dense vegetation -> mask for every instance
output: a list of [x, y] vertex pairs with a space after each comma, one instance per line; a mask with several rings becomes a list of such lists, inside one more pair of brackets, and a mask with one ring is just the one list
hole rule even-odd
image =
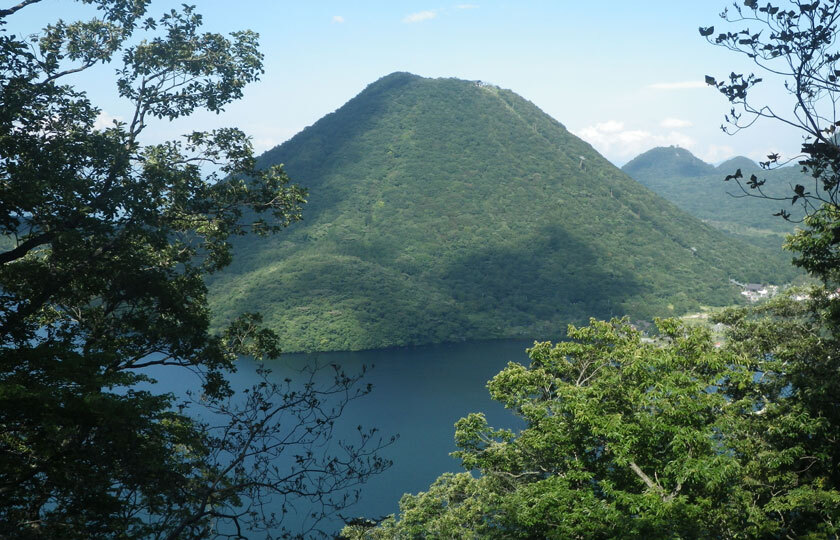
[[734, 310], [722, 318], [730, 327], [730, 347], [716, 350], [707, 329], [686, 327], [673, 319], [659, 322], [662, 340], [648, 344], [624, 321], [591, 321], [588, 326], [568, 329], [569, 341], [536, 343], [529, 351], [530, 365], [511, 364], [488, 383], [490, 394], [526, 425], [519, 431], [492, 428], [481, 413], [474, 413], [455, 423], [456, 456], [466, 471], [441, 475], [426, 491], [402, 496], [399, 513], [377, 524], [361, 521], [343, 530], [345, 538], [360, 540], [410, 539], [545, 538], [559, 539], [838, 538], [840, 509], [837, 395], [837, 338], [821, 339], [814, 336], [829, 328], [815, 308], [827, 300], [823, 295], [816, 304], [779, 299], [752, 313]]
[[[840, 94], [838, 36], [840, 1], [790, 2], [780, 6], [749, 0], [720, 15], [737, 30], [714, 35], [714, 27], [699, 28], [711, 42], [747, 55], [791, 94], [795, 120], [781, 119], [803, 131], [802, 160], [812, 174], [809, 190], [802, 183], [780, 188], [780, 198], [807, 214], [802, 227], [786, 239], [795, 256], [794, 263], [822, 282], [807, 292], [778, 298], [754, 308], [730, 308], [718, 319], [727, 329], [728, 341], [716, 349], [707, 330], [687, 327], [672, 319], [658, 321], [660, 339], [647, 343], [625, 320], [591, 321], [586, 327], [570, 327], [566, 342], [534, 344], [528, 366], [512, 363], [487, 384], [491, 394], [526, 424], [519, 432], [491, 428], [480, 412], [456, 422], [455, 438], [464, 473], [443, 475], [424, 492], [402, 497], [399, 514], [377, 522], [357, 520], [342, 531], [351, 540], [504, 538], [693, 539], [840, 538], [840, 297], [840, 148], [834, 135], [839, 120], [835, 105]], [[727, 119], [738, 129], [776, 113], [754, 102], [752, 88], [764, 78], [734, 73], [722, 81], [706, 76], [734, 107]], [[748, 190], [763, 186], [745, 181]]]
[[[275, 334], [260, 325], [258, 314], [239, 315], [222, 333], [211, 334], [204, 277], [230, 262], [230, 236], [276, 232], [299, 217], [303, 194], [278, 167], [257, 171], [248, 138], [236, 128], [192, 133], [181, 139], [148, 146], [139, 141], [147, 124], [189, 116], [196, 109], [220, 111], [263, 72], [256, 34], [245, 30], [227, 36], [201, 31], [201, 17], [189, 5], [148, 19], [146, 0], [91, 0], [85, 21], [51, 21], [34, 40], [8, 33], [5, 25], [39, 0], [29, 0], [0, 11], [0, 277], [0, 537], [12, 539], [86, 539], [95, 538], [190, 539], [223, 536], [240, 537], [269, 529], [280, 535], [295, 502], [306, 508], [307, 526], [353, 501], [353, 487], [387, 465], [374, 453], [377, 446], [362, 429], [352, 443], [330, 445], [334, 423], [348, 401], [366, 392], [358, 376], [330, 370], [330, 376], [304, 374], [301, 383], [271, 381], [264, 369], [260, 382], [236, 396], [227, 378], [240, 354], [269, 359], [280, 354]], [[98, 110], [81, 87], [70, 84], [67, 76], [111, 60], [121, 65], [113, 84], [136, 112], [131, 121], [96, 129]], [[192, 382], [176, 397], [155, 385], [150, 370], [159, 376]], [[202, 167], [210, 162], [218, 172], [203, 176]]]
[[562, 334], [568, 322], [627, 314], [640, 318], [683, 312], [703, 304], [727, 305], [737, 300], [737, 291], [728, 284], [728, 277], [744, 281], [786, 281], [792, 274], [782, 257], [746, 247], [693, 218], [638, 185], [556, 121], [513, 92], [475, 82], [452, 79], [428, 79], [397, 72], [374, 83], [347, 104], [260, 158], [262, 165], [281, 164], [309, 193], [304, 222], [293, 225], [284, 237], [268, 243], [240, 242], [235, 263], [211, 283], [212, 303], [222, 323], [240, 309], [258, 310], [279, 333], [285, 350], [343, 350], [468, 339]]
[[802, 218], [802, 214], [788, 202], [779, 202], [774, 205], [763, 199], [749, 196], [734, 181], [724, 179], [740, 170], [745, 181], [752, 175], [767, 181], [765, 190], [768, 195], [781, 196], [792, 186], [806, 178], [799, 167], [794, 166], [771, 170], [764, 170], [756, 163], [742, 156], [730, 159], [716, 167], [693, 156], [688, 150], [677, 147], [658, 147], [650, 150], [638, 156], [623, 166], [623, 171], [659, 195], [708, 224], [727, 232], [744, 241], [770, 249], [778, 249], [782, 244], [785, 235], [794, 231], [795, 224], [773, 215], [783, 209], [793, 212], [792, 219]]

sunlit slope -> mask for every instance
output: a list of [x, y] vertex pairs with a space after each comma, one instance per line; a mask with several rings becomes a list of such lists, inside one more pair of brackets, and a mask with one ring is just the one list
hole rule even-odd
[[211, 283], [214, 310], [219, 323], [244, 310], [260, 311], [281, 334], [285, 350], [347, 350], [481, 338], [559, 336], [570, 321], [627, 314], [637, 318], [678, 313], [705, 304], [728, 304], [738, 299], [728, 280], [784, 279], [787, 267], [703, 224], [635, 182], [534, 105], [508, 90], [457, 79], [428, 79], [397, 72], [375, 82], [348, 103], [261, 158], [263, 164], [284, 163], [293, 180], [309, 189], [304, 221], [273, 238], [243, 241], [237, 248], [235, 265]]

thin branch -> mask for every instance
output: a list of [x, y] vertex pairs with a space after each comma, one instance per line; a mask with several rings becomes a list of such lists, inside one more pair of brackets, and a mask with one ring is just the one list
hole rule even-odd
[[664, 502], [668, 503], [673, 500], [682, 488], [681, 482], [678, 482], [673, 492], [666, 494], [666, 492], [659, 484], [655, 482], [641, 470], [635, 462], [631, 461], [629, 465], [632, 471], [651, 489], [657, 492]]
[[77, 73], [85, 70], [93, 66], [95, 63], [94, 61], [90, 61], [75, 68], [68, 69], [51, 75], [44, 80], [38, 84], [47, 84], [67, 75]]

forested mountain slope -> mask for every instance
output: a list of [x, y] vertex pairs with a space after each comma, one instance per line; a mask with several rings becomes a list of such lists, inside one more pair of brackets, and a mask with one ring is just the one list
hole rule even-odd
[[261, 157], [262, 165], [283, 163], [293, 180], [310, 190], [303, 221], [276, 238], [240, 242], [233, 267], [210, 283], [215, 313], [220, 322], [243, 310], [259, 310], [282, 335], [285, 350], [349, 350], [481, 338], [562, 336], [568, 322], [627, 314], [637, 318], [680, 313], [703, 304], [730, 304], [739, 298], [727, 279], [784, 281], [792, 273], [784, 258], [745, 246], [685, 213], [637, 183], [531, 103], [510, 91], [473, 81], [425, 78], [396, 72], [373, 83], [348, 103]]
[[[779, 249], [786, 234], [792, 232], [795, 225], [773, 215], [783, 209], [792, 213], [795, 218], [801, 215], [798, 207], [791, 207], [790, 202], [779, 202], [745, 196], [743, 192], [734, 181], [724, 181], [725, 176], [735, 174], [740, 168], [744, 182], [753, 174], [767, 182], [762, 188], [767, 195], [791, 195], [793, 186], [799, 183], [806, 185], [814, 181], [804, 175], [798, 166], [786, 167], [770, 171], [763, 170], [753, 161], [743, 156], [735, 157], [715, 167], [693, 156], [688, 150], [674, 146], [654, 148], [638, 156], [622, 167], [623, 171], [658, 194], [700, 219], [749, 243], [771, 249]], [[749, 193], [756, 193], [746, 188]]]

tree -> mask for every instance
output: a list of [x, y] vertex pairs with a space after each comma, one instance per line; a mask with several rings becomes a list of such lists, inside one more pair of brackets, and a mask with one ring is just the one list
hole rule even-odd
[[[342, 531], [347, 538], [709, 538], [830, 537], [837, 534], [840, 499], [830, 461], [822, 462], [831, 440], [824, 435], [820, 417], [786, 402], [784, 380], [767, 373], [766, 379], [753, 384], [758, 369], [767, 369], [771, 363], [758, 363], [752, 346], [768, 332], [756, 333], [731, 351], [716, 350], [706, 329], [686, 327], [675, 321], [659, 321], [660, 342], [642, 342], [640, 334], [622, 320], [592, 321], [586, 328], [569, 327], [569, 340], [556, 345], [537, 343], [529, 350], [530, 366], [511, 363], [487, 384], [491, 394], [521, 419], [525, 427], [517, 433], [490, 428], [482, 414], [472, 414], [455, 424], [456, 455], [467, 472], [442, 475], [426, 492], [402, 497], [399, 520], [392, 517], [375, 527], [355, 524]], [[787, 346], [806, 331], [786, 335]], [[776, 367], [790, 358], [775, 360]]]
[[[801, 205], [805, 215], [804, 227], [788, 240], [790, 248], [799, 254], [794, 263], [829, 284], [840, 283], [840, 209], [840, 147], [837, 140], [840, 121], [836, 105], [840, 96], [840, 50], [837, 43], [840, 3], [835, 0], [807, 2], [796, 0], [783, 5], [761, 4], [755, 0], [745, 0], [742, 6], [735, 4], [720, 14], [726, 25], [737, 27], [717, 34], [714, 26], [700, 28], [700, 34], [713, 44], [746, 56], [758, 67], [760, 76], [733, 72], [721, 80], [707, 75], [706, 82], [719, 90], [732, 105], [722, 130], [733, 135], [762, 119], [779, 122], [803, 132], [801, 155], [784, 158], [774, 151], [760, 164], [765, 168], [775, 168], [798, 160], [804, 172], [813, 178], [813, 186], [793, 185], [788, 196], [770, 196], [761, 189], [767, 181], [755, 175], [745, 179], [739, 169], [725, 179], [736, 181], [744, 195]], [[792, 107], [788, 114], [754, 101], [754, 89], [759, 85], [773, 83], [791, 97]], [[792, 214], [783, 206], [776, 215], [789, 220]]]
[[[300, 384], [272, 382], [265, 369], [263, 382], [237, 396], [225, 378], [241, 354], [269, 360], [281, 352], [274, 333], [260, 326], [259, 314], [243, 314], [220, 335], [211, 335], [204, 277], [231, 262], [231, 238], [245, 233], [270, 234], [299, 219], [305, 192], [291, 184], [280, 166], [258, 171], [247, 136], [233, 128], [187, 134], [181, 140], [143, 145], [140, 137], [149, 122], [181, 118], [200, 108], [219, 112], [263, 72], [256, 34], [246, 30], [226, 36], [200, 32], [201, 18], [189, 5], [155, 19], [146, 17], [148, 0], [82, 0], [98, 9], [98, 16], [87, 21], [55, 21], [34, 39], [9, 33], [7, 25], [15, 14], [40, 0], [26, 0], [0, 13], [0, 295], [0, 536], [19, 538], [88, 538], [108, 535], [130, 538], [194, 538], [214, 534], [241, 537], [243, 528], [279, 528], [294, 497], [313, 503], [309, 524], [353, 501], [352, 487], [388, 465], [375, 452], [382, 445], [361, 429], [358, 444], [327, 445], [344, 404], [367, 392], [358, 375], [349, 376], [338, 370], [328, 379], [311, 370]], [[131, 121], [96, 130], [97, 107], [71, 82], [73, 74], [117, 59], [116, 88], [134, 106]], [[193, 371], [201, 382], [201, 392], [178, 397], [157, 392], [147, 371], [152, 367]], [[290, 468], [277, 467], [276, 457], [289, 456]]]
[[[761, 119], [780, 121], [805, 132], [801, 155], [784, 161], [774, 152], [761, 166], [769, 169], [796, 160], [814, 180], [813, 187], [791, 186], [790, 196], [772, 197], [762, 190], [765, 180], [736, 171], [725, 179], [736, 182], [744, 195], [803, 205], [805, 226], [789, 237], [785, 247], [797, 253], [796, 263], [822, 282], [822, 286], [780, 297], [758, 307], [726, 310], [717, 320], [727, 325], [727, 344], [716, 350], [707, 331], [688, 328], [674, 321], [658, 321], [661, 338], [648, 344], [624, 321], [591, 321], [589, 327], [568, 329], [569, 341], [558, 344], [538, 343], [530, 350], [530, 366], [511, 364], [488, 384], [492, 396], [524, 421], [519, 432], [491, 429], [481, 414], [472, 414], [456, 424], [457, 453], [467, 473], [443, 475], [424, 493], [402, 497], [399, 514], [377, 525], [357, 521], [342, 531], [348, 538], [840, 538], [840, 298], [836, 292], [840, 276], [840, 152], [836, 103], [840, 94], [840, 52], [836, 47], [840, 1], [791, 1], [787, 8], [747, 0], [721, 15], [728, 23], [752, 26], [716, 34], [714, 27], [701, 27], [699, 33], [715, 44], [746, 55], [764, 72], [761, 76], [732, 73], [727, 79], [705, 78], [733, 104], [723, 129], [733, 134]], [[790, 116], [753, 102], [753, 90], [765, 76], [782, 81], [792, 100]], [[776, 215], [789, 220], [792, 216], [784, 207]]]

